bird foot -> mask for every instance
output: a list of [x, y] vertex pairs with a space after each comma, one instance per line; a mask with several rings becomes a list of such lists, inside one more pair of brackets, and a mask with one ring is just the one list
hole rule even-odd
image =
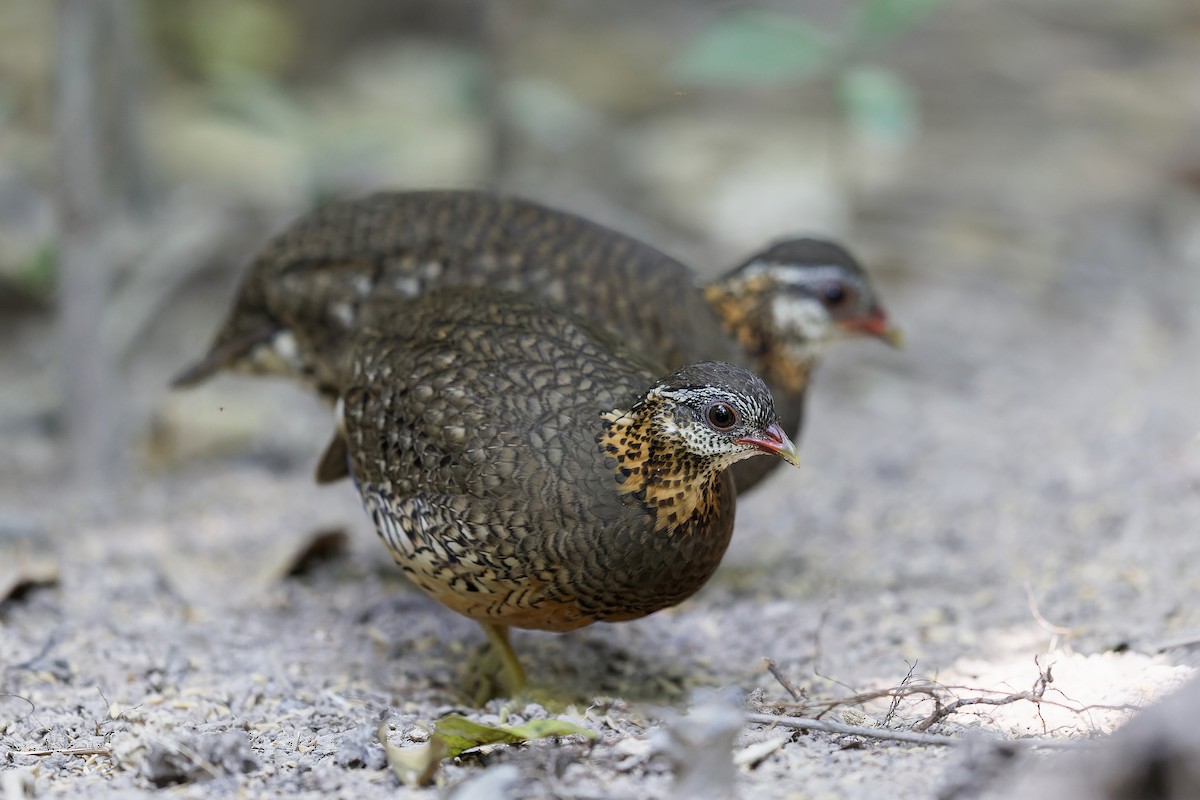
[[481, 622], [488, 639], [488, 646], [467, 666], [466, 687], [476, 705], [481, 706], [496, 697], [514, 698], [523, 694], [526, 686], [525, 673], [509, 641], [508, 627]]

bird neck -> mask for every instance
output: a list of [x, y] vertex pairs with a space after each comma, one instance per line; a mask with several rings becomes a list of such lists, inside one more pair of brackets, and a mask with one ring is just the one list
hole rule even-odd
[[703, 290], [705, 298], [719, 318], [726, 331], [735, 338], [743, 351], [753, 359], [752, 367], [767, 383], [774, 392], [802, 396], [808, 382], [819, 348], [814, 346], [811, 354], [790, 352], [771, 326], [771, 295], [774, 285], [764, 276], [742, 277], [732, 280], [717, 280], [706, 285]]
[[639, 404], [629, 412], [618, 410], [602, 414], [602, 429], [596, 440], [612, 467], [620, 495], [635, 495], [655, 517], [654, 531], [671, 534], [708, 525], [722, 510], [721, 475], [738, 457], [723, 458], [699, 455], [670, 445], [663, 435], [670, 424], [669, 414]]

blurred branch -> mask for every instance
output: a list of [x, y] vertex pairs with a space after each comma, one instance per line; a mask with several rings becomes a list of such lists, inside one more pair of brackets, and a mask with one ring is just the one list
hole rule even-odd
[[106, 91], [112, 99], [112, 111], [108, 120], [112, 149], [110, 177], [118, 184], [125, 209], [142, 216], [149, 212], [151, 201], [150, 173], [146, 160], [146, 151], [141, 123], [141, 102], [143, 97], [147, 55], [139, 20], [128, 0], [118, 0], [109, 19], [108, 45], [112, 51], [113, 64]]
[[108, 303], [110, 310], [104, 322], [102, 336], [107, 351], [117, 360], [127, 357], [153, 321], [188, 282], [194, 279], [197, 272], [210, 266], [246, 226], [217, 204], [175, 197], [162, 204], [153, 226], [140, 231], [138, 252], [129, 254], [129, 274], [120, 291], [115, 292]]
[[[132, 133], [136, 122], [129, 61], [131, 13], [127, 0], [59, 0], [57, 28], [57, 64], [54, 129], [58, 172], [56, 201], [61, 241], [58, 292], [59, 329], [64, 409], [69, 439], [72, 474], [79, 481], [100, 486], [112, 482], [117, 459], [113, 389], [115, 358], [100, 335], [112, 278], [114, 252], [110, 234], [114, 210], [128, 209], [128, 194], [140, 178], [127, 179], [139, 168], [138, 143]], [[126, 175], [119, 182], [111, 179], [115, 171]]]
[[64, 399], [73, 476], [88, 483], [100, 482], [114, 449], [111, 427], [111, 360], [104, 351], [99, 334], [111, 273], [103, 243], [104, 199], [104, 175], [101, 150], [100, 91], [101, 27], [104, 17], [111, 12], [111, 0], [59, 0], [55, 134], [58, 163], [57, 202], [61, 239], [61, 252], [58, 289], [60, 349]]
[[489, 158], [487, 184], [493, 190], [502, 191], [510, 171], [513, 141], [513, 134], [508, 118], [504, 95], [504, 81], [505, 51], [512, 11], [508, 0], [480, 0], [482, 51], [485, 55], [484, 92], [489, 141]]

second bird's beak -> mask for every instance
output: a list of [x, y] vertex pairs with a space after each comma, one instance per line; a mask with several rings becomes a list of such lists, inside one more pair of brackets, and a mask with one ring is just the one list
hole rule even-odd
[[740, 437], [737, 442], [755, 446], [769, 454], [778, 456], [794, 466], [799, 466], [799, 455], [796, 447], [778, 423], [774, 423], [759, 433]]
[[901, 330], [891, 325], [884, 310], [876, 305], [867, 316], [843, 320], [838, 324], [846, 331], [858, 334], [871, 336], [881, 340], [895, 348], [903, 347], [903, 335]]

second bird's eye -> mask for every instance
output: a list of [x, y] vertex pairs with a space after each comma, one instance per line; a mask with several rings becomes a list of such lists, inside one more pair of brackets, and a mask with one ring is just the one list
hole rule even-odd
[[737, 415], [732, 406], [724, 402], [718, 402], [711, 405], [707, 411], [707, 418], [709, 423], [715, 428], [719, 430], [727, 430], [733, 427], [737, 421]]
[[839, 283], [834, 282], [825, 285], [822, 291], [822, 295], [825, 302], [832, 306], [840, 305], [846, 299], [846, 289]]

